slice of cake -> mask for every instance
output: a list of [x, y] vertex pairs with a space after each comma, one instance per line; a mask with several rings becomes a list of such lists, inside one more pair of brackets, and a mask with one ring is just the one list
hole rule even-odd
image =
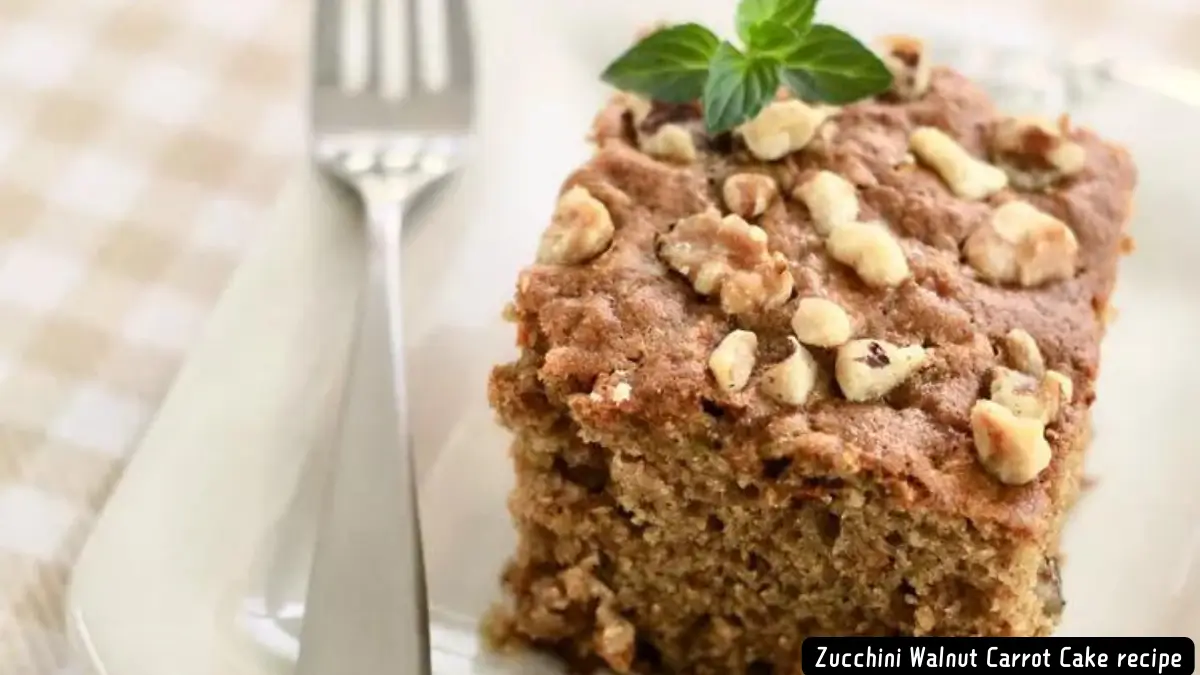
[[888, 94], [838, 108], [810, 105], [783, 94], [731, 133], [707, 134], [700, 104], [663, 104], [620, 93], [599, 115], [594, 126], [595, 156], [567, 179], [533, 265], [521, 272], [510, 310], [522, 355], [492, 373], [489, 398], [513, 438], [516, 487], [509, 500], [520, 544], [502, 580], [511, 602], [500, 630], [586, 666], [606, 666], [618, 672], [797, 673], [805, 635], [1035, 636], [1051, 633], [1062, 611], [1058, 542], [1063, 519], [1079, 488], [1102, 337], [1131, 205], [1136, 173], [1127, 152], [1068, 122], [1008, 117], [964, 76], [924, 63], [918, 42], [897, 38], [883, 54], [896, 76]]

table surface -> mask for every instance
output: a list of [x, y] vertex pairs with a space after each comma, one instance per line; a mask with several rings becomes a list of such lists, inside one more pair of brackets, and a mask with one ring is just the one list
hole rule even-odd
[[[72, 563], [121, 471], [232, 271], [246, 253], [300, 149], [304, 38], [308, 4], [278, 0], [2, 0], [0, 9], [0, 233], [0, 672], [10, 675], [84, 672], [64, 644], [62, 602]], [[1121, 52], [1200, 67], [1200, 12], [1190, 0], [1011, 0], [971, 5], [982, 26], [991, 10], [1027, 18], [1033, 12], [1067, 41], [1090, 40]], [[489, 0], [556, 12], [594, 12], [597, 5], [586, 0]], [[955, 7], [957, 0], [910, 0], [914, 5]]]
[[286, 0], [5, 0], [0, 3], [0, 211], [0, 671], [7, 675], [76, 672], [63, 640], [62, 598], [70, 567], [146, 422], [151, 418], [202, 323], [272, 205], [290, 163], [300, 148], [300, 116], [296, 101], [303, 75], [299, 51], [308, 14]]

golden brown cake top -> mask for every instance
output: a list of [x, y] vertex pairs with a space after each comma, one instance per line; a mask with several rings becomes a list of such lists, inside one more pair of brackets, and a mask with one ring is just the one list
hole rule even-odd
[[[1124, 232], [1136, 173], [1126, 152], [1068, 124], [1006, 117], [977, 86], [952, 70], [936, 69], [896, 80], [896, 91], [836, 110], [781, 98], [733, 134], [706, 138], [697, 106], [652, 104], [622, 93], [595, 120], [595, 156], [569, 178], [535, 264], [521, 273], [513, 309], [521, 343], [552, 405], [566, 408], [587, 434], [637, 434], [652, 449], [656, 441], [719, 438], [734, 467], [782, 456], [809, 472], [842, 477], [865, 471], [904, 498], [1020, 530], [1038, 531], [1056, 510], [1063, 459], [1084, 437], [1117, 259], [1130, 245]], [[543, 402], [527, 392], [498, 392], [493, 382], [493, 398], [509, 423]]]

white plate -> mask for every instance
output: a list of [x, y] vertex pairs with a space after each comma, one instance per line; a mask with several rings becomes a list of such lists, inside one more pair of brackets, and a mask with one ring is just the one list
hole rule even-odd
[[[107, 675], [272, 675], [291, 671], [324, 452], [357, 286], [358, 246], [336, 199], [307, 174], [297, 180], [277, 222], [235, 281], [95, 530], [77, 569], [69, 607], [74, 639]], [[529, 260], [561, 180], [587, 153], [582, 134], [604, 94], [594, 75], [644, 15], [629, 10], [637, 3], [531, 2], [524, 13], [498, 1], [478, 4], [483, 70], [483, 94], [477, 159], [437, 210], [410, 233], [406, 252], [411, 382], [430, 588], [438, 673], [528, 673], [553, 666], [498, 661], [478, 654], [474, 623], [497, 597], [497, 572], [514, 545], [504, 501], [511, 482], [504, 434], [493, 425], [484, 386], [489, 366], [514, 356], [512, 328], [498, 319], [520, 267]], [[1191, 574], [1200, 504], [1192, 489], [1200, 464], [1191, 417], [1200, 375], [1200, 277], [1195, 259], [1200, 247], [1200, 112], [1183, 101], [1200, 99], [1188, 73], [1148, 68], [1066, 70], [1043, 58], [975, 47], [943, 53], [992, 84], [1017, 108], [1058, 108], [1082, 94], [1075, 118], [1130, 144], [1143, 169], [1137, 221], [1138, 254], [1125, 262], [1116, 302], [1122, 313], [1107, 339], [1089, 472], [1100, 480], [1073, 517], [1066, 536], [1065, 590], [1069, 603], [1062, 635], [1200, 635], [1200, 574]], [[689, 3], [701, 17], [721, 17], [731, 2]], [[873, 23], [849, 19], [868, 33], [882, 22], [877, 13]], [[838, 0], [839, 15], [862, 3]], [[365, 513], [362, 518], [385, 523], [389, 514]]]

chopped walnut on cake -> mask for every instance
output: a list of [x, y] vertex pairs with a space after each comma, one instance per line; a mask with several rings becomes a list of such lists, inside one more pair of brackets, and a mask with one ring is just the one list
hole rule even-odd
[[838, 349], [836, 364], [837, 380], [846, 398], [851, 401], [866, 401], [881, 398], [922, 368], [927, 362], [930, 353], [919, 345], [900, 346], [881, 340], [864, 339], [851, 341]]
[[753, 155], [759, 159], [766, 161], [778, 160], [791, 153], [801, 150], [813, 140], [819, 128], [829, 116], [829, 110], [811, 106], [797, 99], [772, 102], [755, 118], [740, 127], [739, 133]]
[[832, 348], [843, 345], [852, 337], [853, 329], [851, 320], [847, 312], [837, 303], [824, 298], [808, 297], [800, 300], [791, 319], [791, 324], [794, 334], [802, 343], [818, 347]]
[[894, 35], [884, 37], [878, 41], [877, 48], [883, 60], [893, 75], [893, 82], [891, 92], [901, 100], [913, 100], [921, 98], [928, 90], [932, 76], [932, 63], [926, 54], [925, 45], [921, 40], [910, 36]]
[[826, 241], [826, 248], [832, 258], [854, 269], [863, 282], [873, 287], [891, 287], [899, 285], [911, 275], [905, 254], [896, 237], [881, 223], [854, 223], [841, 224], [834, 228]]
[[1086, 164], [1086, 152], [1082, 145], [1071, 140], [1065, 116], [1057, 125], [1037, 117], [1009, 117], [996, 122], [991, 129], [990, 147], [993, 161], [1007, 173], [1010, 182], [1014, 187], [1025, 190], [1043, 190], [1082, 171]]
[[1027, 331], [1019, 328], [1014, 328], [1005, 335], [1004, 343], [1010, 365], [1018, 371], [1040, 378], [1045, 372], [1046, 368], [1044, 358], [1036, 341]]
[[810, 178], [796, 187], [793, 193], [794, 197], [806, 205], [811, 215], [817, 232], [823, 236], [828, 236], [836, 225], [853, 222], [859, 217], [859, 202], [856, 189], [851, 183], [835, 173], [827, 171], [819, 171]]
[[538, 262], [552, 264], [572, 265], [586, 262], [604, 252], [612, 241], [614, 230], [612, 219], [606, 207], [583, 187], [573, 187], [561, 196], [553, 216], [551, 224], [544, 233], [538, 251]]
[[708, 358], [708, 365], [719, 387], [724, 391], [735, 392], [742, 390], [748, 382], [755, 365], [758, 342], [757, 337], [753, 332], [742, 330], [735, 330], [724, 338]]
[[787, 261], [780, 254], [769, 251], [766, 232], [735, 215], [722, 217], [712, 210], [681, 219], [661, 240], [658, 254], [670, 267], [690, 280], [696, 292], [705, 296], [718, 295], [723, 309], [733, 314], [739, 314], [778, 307], [788, 300], [793, 290], [793, 281]]
[[810, 352], [794, 338], [788, 338], [793, 350], [791, 355], [781, 362], [770, 367], [764, 372], [761, 387], [763, 391], [769, 398], [786, 405], [799, 406], [806, 402], [816, 382], [817, 364]]
[[978, 401], [972, 410], [971, 421], [976, 449], [981, 462], [1000, 481], [1014, 486], [1033, 481], [1050, 462], [1051, 449], [1044, 436], [1046, 426], [1056, 421], [1064, 407], [1073, 403], [1074, 383], [1067, 375], [1052, 369], [1039, 376], [998, 366], [993, 372], [989, 400]]
[[910, 135], [910, 146], [915, 156], [938, 173], [955, 195], [967, 200], [977, 200], [985, 198], [1005, 188], [1008, 183], [1008, 176], [1003, 171], [972, 156], [951, 137], [939, 129], [931, 127], [920, 127]]
[[1017, 284], [1028, 287], [1071, 278], [1075, 273], [1079, 248], [1078, 241], [1069, 227], [1060, 220], [1023, 201], [1013, 201], [996, 208], [989, 223], [973, 232], [964, 244], [963, 252], [969, 264], [984, 280], [996, 283]]
[[698, 110], [691, 106], [656, 103], [639, 96], [626, 93], [618, 98], [618, 104], [625, 108], [630, 117], [639, 148], [652, 157], [679, 164], [689, 164], [697, 160], [698, 152], [692, 130], [698, 120]]
[[731, 176], [725, 180], [723, 187], [724, 202], [731, 212], [748, 220], [755, 218], [763, 213], [778, 194], [778, 188], [775, 179], [768, 175], [755, 173], [739, 173]]
[[1005, 368], [996, 368], [992, 379], [990, 399], [1004, 406], [1018, 416], [1037, 420], [1046, 425], [1056, 419], [1062, 406], [1069, 401], [1072, 394], [1070, 380], [1055, 371], [1049, 371], [1040, 378]]
[[971, 423], [975, 445], [980, 461], [997, 480], [1010, 485], [1021, 485], [1033, 481], [1049, 465], [1053, 451], [1044, 436], [1044, 426], [1040, 421], [1018, 415], [999, 403], [988, 400], [980, 400], [971, 410]]

